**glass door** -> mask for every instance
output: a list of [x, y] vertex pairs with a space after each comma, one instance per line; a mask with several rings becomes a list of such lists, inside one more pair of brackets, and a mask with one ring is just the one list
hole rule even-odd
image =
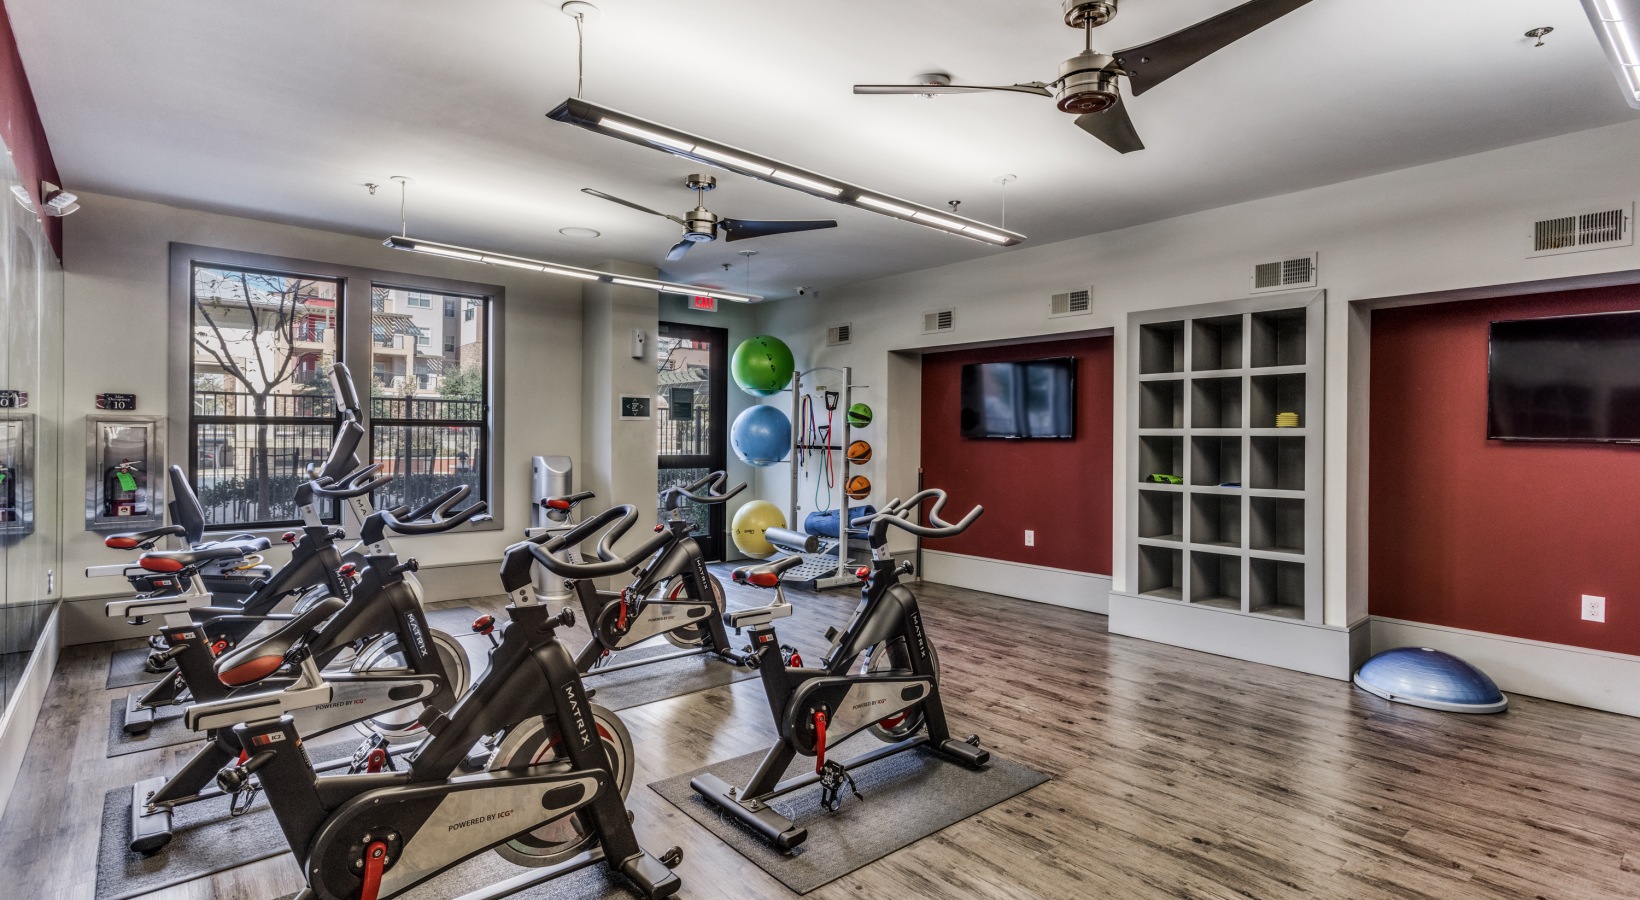
[[[656, 343], [658, 438], [658, 489], [690, 482], [726, 466], [727, 426], [726, 416], [727, 336], [726, 329], [661, 321]], [[724, 560], [725, 517], [722, 504], [685, 510], [695, 523], [694, 535], [708, 560]]]

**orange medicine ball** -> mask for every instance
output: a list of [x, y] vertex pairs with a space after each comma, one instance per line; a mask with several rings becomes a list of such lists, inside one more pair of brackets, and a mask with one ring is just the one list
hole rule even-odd
[[850, 478], [846, 486], [845, 492], [850, 499], [857, 500], [865, 499], [871, 493], [871, 482], [864, 475], [857, 475]]
[[872, 449], [869, 443], [863, 440], [855, 440], [846, 448], [846, 456], [850, 463], [857, 464], [868, 462], [872, 459]]

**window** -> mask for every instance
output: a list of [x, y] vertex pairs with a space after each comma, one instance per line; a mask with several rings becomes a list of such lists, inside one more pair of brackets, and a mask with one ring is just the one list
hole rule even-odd
[[[377, 461], [394, 480], [371, 499], [377, 508], [423, 502], [460, 483], [474, 488], [472, 500], [486, 500], [497, 520], [480, 528], [498, 528], [505, 499], [490, 492], [491, 473], [502, 471], [501, 422], [490, 417], [499, 396], [502, 346], [490, 337], [503, 326], [504, 292], [496, 286], [172, 243], [170, 298], [182, 345], [169, 355], [169, 441], [189, 458], [190, 475], [206, 509], [207, 527], [214, 532], [285, 528], [296, 521], [294, 496], [310, 465], [327, 457], [339, 421], [328, 379], [335, 361], [347, 362], [362, 399], [365, 437], [357, 452], [360, 461]], [[357, 526], [345, 504], [324, 504], [321, 511], [327, 522]]]
[[191, 337], [189, 443], [193, 485], [203, 505], [208, 526], [276, 525], [296, 520], [293, 494], [309, 462], [323, 462], [333, 438], [336, 412], [324, 371], [337, 352], [337, 311], [342, 292], [340, 280], [277, 272], [196, 264], [190, 265], [189, 308]]
[[[456, 485], [467, 484], [474, 488], [473, 499], [485, 499], [491, 461], [487, 421], [489, 389], [489, 299], [444, 295], [442, 307], [453, 311], [459, 303], [465, 311], [459, 337], [446, 334], [443, 347], [455, 357], [416, 355], [405, 370], [392, 368], [397, 356], [385, 348], [377, 349], [378, 363], [387, 366], [389, 372], [406, 372], [410, 377], [393, 380], [378, 378], [372, 384], [370, 434], [371, 457], [395, 480], [376, 497], [378, 507], [403, 504], [418, 506]], [[416, 346], [428, 346], [432, 329], [424, 326], [416, 331]]]

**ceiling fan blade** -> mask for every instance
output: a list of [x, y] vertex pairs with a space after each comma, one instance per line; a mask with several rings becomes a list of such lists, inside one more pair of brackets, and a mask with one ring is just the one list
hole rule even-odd
[[852, 93], [868, 95], [903, 95], [948, 94], [987, 92], [1014, 92], [1048, 96], [1053, 96], [1044, 84], [1034, 82], [1002, 86], [936, 85], [854, 85]]
[[1081, 115], [1075, 121], [1076, 125], [1122, 154], [1144, 149], [1144, 145], [1138, 135], [1128, 114], [1125, 103], [1120, 103], [1102, 112]]
[[737, 240], [788, 233], [823, 229], [836, 227], [837, 223], [833, 220], [741, 220], [729, 218], [722, 218], [719, 223], [720, 228], [727, 234], [726, 241], [732, 242]]
[[1157, 40], [1120, 51], [1114, 57], [1128, 74], [1133, 96], [1140, 95], [1200, 60], [1285, 15], [1307, 4], [1311, 0], [1250, 0], [1230, 10]]
[[588, 188], [581, 188], [582, 192], [628, 207], [641, 212], [668, 219], [678, 224], [687, 226], [681, 218], [654, 210], [600, 191]]
[[696, 242], [685, 240], [681, 240], [671, 248], [665, 257], [669, 261], [677, 261], [683, 258], [690, 248], [692, 248]]

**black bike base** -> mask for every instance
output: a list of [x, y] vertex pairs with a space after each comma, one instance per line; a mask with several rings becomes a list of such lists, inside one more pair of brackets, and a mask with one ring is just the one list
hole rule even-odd
[[141, 705], [143, 691], [132, 691], [126, 697], [125, 714], [122, 726], [125, 733], [133, 735], [145, 733], [151, 729], [154, 723], [155, 708]]

